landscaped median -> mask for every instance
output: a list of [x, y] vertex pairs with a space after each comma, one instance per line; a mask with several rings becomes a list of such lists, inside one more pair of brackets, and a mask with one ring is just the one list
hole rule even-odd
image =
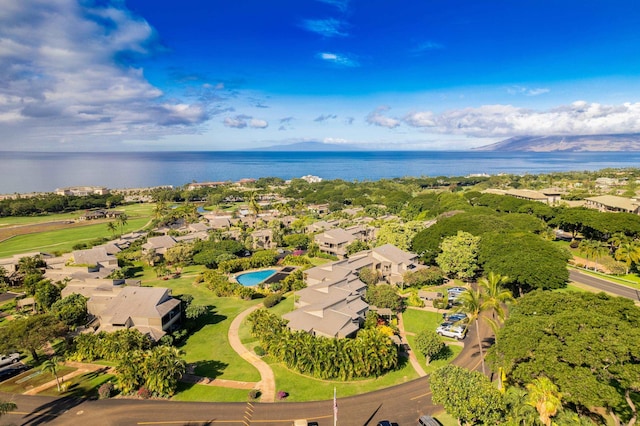
[[412, 308], [407, 308], [403, 314], [403, 319], [405, 331], [407, 335], [407, 340], [413, 352], [423, 368], [429, 373], [440, 367], [449, 363], [456, 358], [463, 348], [458, 342], [453, 339], [442, 337], [449, 349], [449, 352], [446, 358], [440, 358], [434, 359], [427, 365], [425, 356], [416, 349], [415, 336], [423, 330], [435, 330], [442, 321], [442, 314], [438, 312], [434, 312]]

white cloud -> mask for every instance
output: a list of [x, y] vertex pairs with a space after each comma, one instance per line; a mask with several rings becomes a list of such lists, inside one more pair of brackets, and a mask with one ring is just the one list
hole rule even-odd
[[334, 6], [340, 10], [341, 12], [345, 12], [348, 8], [349, 0], [318, 0], [318, 1]]
[[348, 55], [327, 52], [323, 52], [316, 55], [321, 59], [339, 66], [348, 67], [357, 67], [360, 65], [358, 61]]
[[425, 112], [415, 112], [411, 113], [404, 117], [404, 121], [411, 126], [416, 127], [432, 127], [436, 126], [435, 118], [433, 113], [429, 111]]
[[347, 24], [345, 22], [332, 18], [326, 19], [312, 19], [304, 20], [301, 25], [306, 30], [328, 38], [337, 37], [345, 37], [349, 35], [344, 28]]
[[443, 45], [437, 42], [433, 41], [426, 41], [421, 43], [417, 46], [412, 49], [411, 48], [411, 53], [415, 55], [420, 55], [430, 51], [432, 51], [444, 49]]
[[529, 88], [521, 86], [514, 86], [507, 89], [507, 93], [513, 95], [522, 94], [528, 96], [536, 96], [548, 93], [551, 91], [547, 88]]
[[414, 127], [426, 127], [433, 131], [446, 134], [460, 134], [477, 137], [507, 137], [523, 135], [584, 135], [607, 134], [640, 133], [640, 103], [625, 103], [621, 105], [607, 105], [578, 101], [568, 105], [564, 105], [545, 111], [539, 111], [507, 105], [487, 105], [476, 108], [468, 108], [449, 111], [436, 115], [428, 111], [409, 114], [403, 121], [407, 124]]
[[256, 128], [263, 129], [268, 127], [268, 122], [264, 120], [260, 119], [251, 119], [249, 122], [249, 126], [252, 128]]
[[350, 142], [346, 139], [342, 138], [337, 138], [327, 137], [323, 139], [324, 144], [325, 143], [334, 144], [345, 144]]
[[91, 140], [88, 136], [119, 139], [124, 136], [148, 138], [162, 135], [197, 131], [197, 125], [209, 117], [205, 104], [166, 99], [162, 91], [152, 85], [146, 80], [142, 69], [133, 66], [125, 60], [152, 53], [157, 47], [153, 30], [146, 21], [134, 16], [118, 2], [111, 5], [93, 7], [74, 0], [23, 0], [16, 2], [2, 0], [0, 4], [0, 112], [0, 132], [4, 135], [3, 142], [11, 144], [18, 135], [23, 139], [48, 142]]
[[323, 122], [329, 120], [338, 118], [336, 114], [321, 114], [321, 115], [317, 117], [312, 121], [317, 122]]
[[268, 127], [268, 122], [264, 120], [260, 119], [256, 119], [251, 116], [241, 114], [234, 117], [226, 117], [223, 121], [223, 125], [230, 128], [234, 128], [241, 129], [249, 127], [252, 128], [263, 129]]
[[367, 115], [366, 120], [367, 123], [374, 125], [393, 129], [400, 125], [400, 120], [393, 118], [385, 116], [383, 113], [391, 109], [387, 106], [380, 106], [375, 110]]
[[227, 117], [223, 120], [223, 124], [227, 127], [234, 128], [243, 128], [247, 127], [247, 123], [245, 119], [243, 118], [238, 118], [241, 116], [238, 116], [234, 118], [232, 117]]

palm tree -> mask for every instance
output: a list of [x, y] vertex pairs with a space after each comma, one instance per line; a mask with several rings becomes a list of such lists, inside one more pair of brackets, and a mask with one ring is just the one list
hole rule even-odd
[[630, 238], [623, 233], [619, 232], [618, 233], [614, 233], [608, 240], [607, 242], [609, 243], [611, 253], [615, 253], [617, 250], [623, 243], [630, 242]]
[[587, 260], [588, 261], [591, 257], [593, 254], [593, 245], [591, 240], [582, 240], [579, 244], [578, 248], [580, 253], [584, 255]]
[[258, 202], [258, 195], [255, 191], [251, 191], [249, 194], [249, 207], [253, 213], [257, 216], [261, 209], [261, 208]]
[[484, 309], [483, 306], [482, 295], [479, 289], [468, 289], [459, 295], [458, 300], [461, 306], [455, 311], [465, 313], [469, 317], [469, 321], [475, 323], [476, 332], [480, 355], [483, 374], [486, 374], [484, 359], [484, 353], [480, 336], [478, 320]]
[[594, 271], [598, 270], [597, 269], [598, 263], [598, 259], [604, 256], [609, 253], [609, 250], [608, 245], [602, 242], [598, 241], [594, 241], [593, 243], [592, 241], [592, 250], [594, 258]]
[[126, 226], [128, 222], [128, 216], [124, 213], [119, 216], [118, 217], [116, 220], [117, 223], [120, 228], [120, 232], [122, 235], [123, 231], [125, 225]]
[[558, 390], [558, 388], [548, 377], [542, 376], [535, 379], [530, 384], [526, 385], [528, 392], [527, 403], [532, 406], [538, 411], [540, 420], [544, 425], [549, 426], [551, 425], [551, 418], [557, 414], [558, 410], [562, 408], [562, 395]]
[[534, 425], [536, 422], [536, 411], [528, 402], [528, 393], [523, 389], [516, 386], [511, 386], [505, 391], [504, 400], [507, 406], [506, 425]]
[[62, 391], [61, 390], [60, 381], [57, 372], [58, 364], [61, 358], [55, 356], [46, 360], [42, 363], [41, 368], [43, 372], [50, 372], [55, 378], [58, 392]]
[[506, 317], [506, 313], [504, 305], [515, 301], [515, 300], [510, 290], [504, 288], [503, 285], [509, 282], [509, 278], [493, 272], [490, 272], [487, 277], [483, 277], [478, 281], [479, 287], [483, 290], [482, 297], [482, 310], [491, 311], [491, 318], [484, 317], [491, 327], [497, 342], [498, 332]]
[[483, 310], [488, 310], [492, 311], [492, 317], [501, 321], [505, 320], [506, 313], [503, 307], [504, 304], [515, 300], [510, 290], [504, 288], [503, 286], [509, 282], [509, 277], [501, 275], [492, 271], [485, 277], [480, 278], [478, 282], [481, 289], [484, 290], [483, 299]]
[[156, 219], [161, 219], [168, 211], [168, 207], [165, 200], [158, 200], [153, 210], [155, 220]]
[[113, 237], [115, 234], [117, 230], [117, 228], [113, 221], [112, 221], [108, 223], [107, 224], [107, 230], [111, 232]]
[[17, 405], [15, 403], [6, 401], [0, 401], [0, 415], [2, 415], [15, 410], [17, 409]]
[[626, 274], [628, 274], [630, 269], [631, 265], [640, 261], [640, 245], [637, 240], [622, 242], [615, 252], [615, 258], [620, 261], [624, 262], [626, 266]]

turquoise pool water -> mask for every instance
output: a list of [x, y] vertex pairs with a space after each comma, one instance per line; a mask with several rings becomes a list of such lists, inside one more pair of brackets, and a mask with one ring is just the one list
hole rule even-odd
[[236, 276], [237, 281], [244, 286], [254, 286], [260, 283], [268, 278], [272, 275], [276, 273], [276, 269], [268, 269], [264, 270], [246, 273], [241, 274]]

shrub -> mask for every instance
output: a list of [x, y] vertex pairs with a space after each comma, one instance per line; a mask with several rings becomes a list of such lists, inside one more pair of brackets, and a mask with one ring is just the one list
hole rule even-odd
[[151, 393], [147, 388], [143, 386], [142, 388], [141, 386], [137, 392], [137, 395], [138, 397], [143, 399], [147, 399], [151, 397]]
[[602, 266], [608, 270], [612, 275], [623, 275], [627, 273], [627, 269], [625, 264], [610, 258], [604, 258], [601, 262]]
[[270, 308], [278, 304], [282, 298], [282, 297], [280, 293], [275, 293], [268, 296], [264, 299], [263, 303], [266, 308]]
[[574, 249], [578, 248], [579, 244], [579, 241], [575, 240], [572, 240], [569, 246], [573, 249]]
[[256, 346], [254, 349], [255, 354], [259, 356], [264, 356], [266, 352], [265, 351], [261, 346]]
[[114, 387], [112, 383], [110, 382], [106, 382], [99, 387], [98, 392], [99, 399], [106, 399], [110, 398]]
[[261, 392], [257, 389], [253, 389], [249, 391], [248, 395], [249, 399], [254, 400], [258, 398], [261, 394]]
[[433, 302], [433, 307], [437, 309], [446, 309], [448, 306], [448, 302], [447, 298], [442, 298], [440, 299], [434, 299]]

